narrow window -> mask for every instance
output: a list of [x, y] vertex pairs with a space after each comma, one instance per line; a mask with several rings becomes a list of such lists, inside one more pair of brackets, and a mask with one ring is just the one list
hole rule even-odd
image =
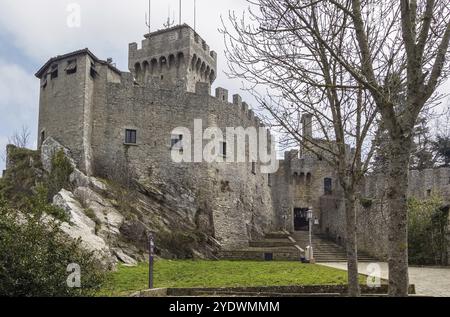
[[172, 135], [171, 138], [171, 150], [178, 150], [182, 151], [183, 149], [183, 135], [179, 134], [181, 135]]
[[222, 157], [226, 157], [227, 153], [227, 146], [226, 142], [220, 142], [220, 154]]
[[332, 195], [332, 179], [330, 178], [325, 178], [324, 181], [324, 194], [327, 195]]
[[56, 64], [54, 65], [52, 65], [51, 70], [51, 79], [56, 79], [58, 76], [58, 65]]
[[77, 72], [77, 61], [76, 59], [72, 59], [67, 62], [67, 65], [65, 69], [66, 73], [70, 75], [71, 74], [73, 74]]
[[46, 88], [48, 83], [47, 76], [48, 75], [44, 75], [44, 77], [43, 77], [41, 82], [41, 86], [44, 90]]
[[252, 174], [255, 174], [256, 176], [256, 162], [252, 162]]
[[431, 197], [432, 191], [433, 190], [429, 189], [427, 191], [427, 197]]
[[98, 72], [97, 73], [95, 63], [91, 62], [90, 72], [90, 76], [93, 78], [95, 78], [97, 76]]
[[272, 174], [268, 174], [268, 186], [271, 187], [272, 187]]
[[128, 144], [137, 144], [137, 130], [127, 129], [126, 128], [125, 135], [125, 143]]
[[41, 131], [40, 140], [40, 144], [42, 147], [43, 142], [44, 144], [45, 138], [45, 130], [43, 130]]

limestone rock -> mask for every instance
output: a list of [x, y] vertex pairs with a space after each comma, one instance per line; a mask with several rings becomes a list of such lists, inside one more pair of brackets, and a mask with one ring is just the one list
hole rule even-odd
[[75, 196], [82, 202], [86, 209], [92, 210], [100, 223], [100, 229], [97, 233], [105, 239], [111, 239], [111, 236], [115, 236], [116, 238], [121, 235], [119, 229], [124, 221], [124, 217], [112, 206], [110, 202], [95, 192], [91, 189], [87, 187], [78, 187], [74, 192]]
[[111, 253], [107, 245], [103, 239], [95, 234], [95, 222], [85, 215], [83, 208], [76, 200], [72, 193], [63, 189], [54, 197], [53, 204], [65, 210], [70, 216], [70, 223], [63, 223], [61, 226], [62, 231], [72, 238], [75, 239], [81, 239], [83, 248], [89, 251], [93, 251], [95, 255], [105, 263], [108, 263], [113, 261]]
[[135, 266], [137, 265], [137, 261], [124, 253], [123, 250], [116, 248], [117, 249], [113, 249], [114, 255], [123, 263], [129, 266]]
[[71, 158], [70, 151], [54, 139], [52, 137], [48, 137], [43, 143], [41, 147], [41, 157], [42, 165], [45, 171], [47, 172], [51, 172], [52, 168], [52, 159], [55, 153], [56, 153], [61, 150], [64, 152], [66, 156], [69, 160], [73, 168], [75, 169], [76, 167], [75, 161]]

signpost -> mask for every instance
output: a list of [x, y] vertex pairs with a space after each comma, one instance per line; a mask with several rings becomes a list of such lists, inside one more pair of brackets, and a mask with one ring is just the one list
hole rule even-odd
[[152, 233], [150, 233], [149, 236], [149, 279], [149, 289], [153, 289], [153, 273], [154, 255], [154, 249], [155, 245], [154, 241], [154, 237]]
[[307, 216], [309, 224], [309, 246], [308, 250], [309, 254], [309, 260], [312, 264], [314, 261], [313, 255], [312, 238], [312, 230], [313, 212], [312, 207], [310, 207], [307, 212]]

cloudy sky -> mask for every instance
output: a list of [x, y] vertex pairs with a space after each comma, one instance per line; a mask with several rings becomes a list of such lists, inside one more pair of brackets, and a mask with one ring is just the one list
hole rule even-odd
[[[32, 133], [32, 147], [36, 146], [38, 112], [39, 82], [34, 76], [35, 72], [51, 57], [87, 47], [101, 59], [112, 57], [120, 70], [127, 71], [128, 44], [132, 42], [140, 42], [147, 30], [145, 23], [145, 14], [148, 9], [148, 0], [18, 0], [0, 0], [0, 153], [3, 152], [9, 137], [23, 126], [28, 127]], [[241, 93], [245, 99], [245, 94], [239, 91], [242, 84], [239, 80], [228, 80], [222, 72], [225, 68], [223, 37], [219, 34], [218, 29], [221, 25], [221, 16], [227, 17], [229, 10], [241, 12], [247, 8], [246, 0], [197, 0], [197, 31], [219, 55], [219, 73], [215, 85], [228, 88], [231, 94]], [[152, 0], [152, 30], [160, 29], [167, 20], [169, 10], [178, 23], [178, 0]], [[182, 12], [183, 22], [193, 25], [194, 0], [182, 0]], [[78, 5], [81, 10], [81, 27], [69, 27], [67, 22], [70, 21], [72, 4]], [[0, 172], [4, 167], [4, 162], [0, 160]]]
[[[145, 14], [148, 9], [148, 0], [0, 0], [0, 157], [10, 136], [24, 126], [28, 127], [32, 133], [32, 147], [36, 146], [39, 83], [33, 74], [51, 57], [87, 47], [102, 59], [112, 57], [120, 70], [127, 71], [128, 43], [133, 42], [140, 42], [147, 31], [145, 24]], [[217, 29], [221, 26], [221, 16], [226, 18], [229, 11], [243, 12], [248, 6], [245, 0], [197, 0], [197, 31], [219, 55], [219, 73], [215, 85], [229, 88], [230, 94], [241, 93], [251, 104], [252, 98], [240, 90], [242, 83], [238, 80], [230, 80], [222, 73], [226, 68], [223, 40]], [[178, 20], [178, 0], [152, 0], [152, 26], [153, 30], [162, 28], [169, 15]], [[193, 25], [194, 0], [182, 0], [183, 6], [182, 14], [183, 22]], [[71, 15], [70, 9], [74, 4], [80, 8], [81, 27], [69, 27], [68, 21]], [[445, 93], [450, 92], [450, 81], [439, 90]], [[4, 163], [0, 158], [0, 171], [4, 168]], [[440, 124], [434, 124], [436, 130]]]

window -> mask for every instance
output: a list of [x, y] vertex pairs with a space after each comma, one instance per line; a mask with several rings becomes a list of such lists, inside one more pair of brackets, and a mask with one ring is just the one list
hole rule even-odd
[[65, 70], [67, 74], [73, 74], [77, 72], [77, 60], [75, 59], [68, 61]]
[[58, 76], [58, 65], [56, 64], [57, 65], [52, 65], [50, 75], [51, 73], [51, 79], [56, 79]]
[[97, 73], [95, 63], [91, 62], [90, 72], [90, 76], [93, 78], [95, 78], [97, 76], [98, 72]]
[[431, 197], [432, 191], [433, 190], [429, 189], [427, 191], [427, 197]]
[[40, 144], [42, 147], [43, 142], [44, 144], [45, 138], [45, 130], [43, 130], [41, 131], [40, 140]]
[[227, 153], [227, 146], [226, 142], [220, 142], [220, 153], [219, 153], [222, 157], [226, 157]]
[[324, 195], [332, 195], [332, 179], [330, 178], [325, 178], [324, 181]]
[[268, 186], [271, 187], [272, 187], [272, 174], [268, 174]]
[[44, 90], [46, 88], [48, 83], [47, 76], [48, 75], [44, 75], [44, 77], [43, 77], [41, 82], [41, 86]]
[[135, 130], [130, 129], [126, 129], [125, 134], [125, 144], [137, 144], [137, 131]]
[[183, 139], [183, 135], [179, 134], [181, 135], [172, 135], [171, 140], [171, 150], [178, 150], [183, 151], [183, 145], [182, 143]]
[[252, 169], [251, 170], [252, 174], [255, 174], [256, 176], [256, 162], [252, 162]]

